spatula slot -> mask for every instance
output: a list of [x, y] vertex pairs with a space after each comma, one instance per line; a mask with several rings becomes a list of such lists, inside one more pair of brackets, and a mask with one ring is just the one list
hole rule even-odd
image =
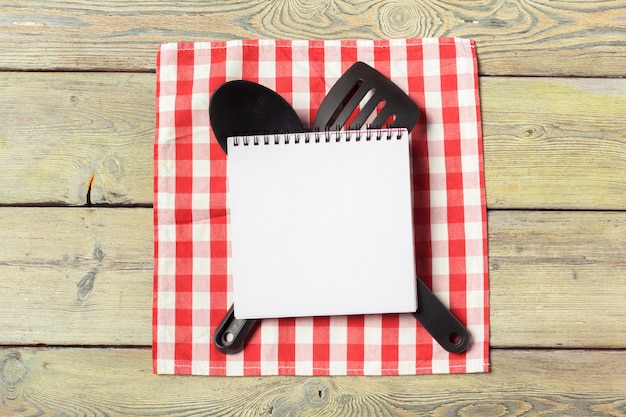
[[370, 88], [360, 102], [355, 107], [350, 117], [345, 123], [350, 129], [359, 130], [367, 121], [375, 110], [385, 105], [386, 103], [382, 96], [378, 94], [375, 88]]
[[336, 123], [340, 115], [344, 110], [353, 97], [356, 95], [363, 83], [363, 80], [356, 80], [356, 83], [348, 90], [343, 99], [337, 106], [335, 110], [331, 115], [327, 121], [325, 128], [327, 130], [331, 129]]
[[[391, 127], [393, 124], [396, 118], [395, 114], [392, 114], [387, 117], [387, 119], [379, 126], [382, 128]], [[382, 113], [379, 110], [378, 114]]]

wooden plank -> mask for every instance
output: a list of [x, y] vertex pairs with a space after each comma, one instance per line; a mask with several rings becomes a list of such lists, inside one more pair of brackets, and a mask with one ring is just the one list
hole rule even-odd
[[[3, 116], [0, 120], [0, 204], [24, 205], [29, 204], [86, 205], [88, 189], [92, 204], [152, 204], [152, 193], [154, 118], [154, 74], [70, 73], [3, 73], [0, 82], [3, 93], [0, 109]], [[626, 209], [626, 183], [623, 179], [626, 169], [626, 79], [563, 79], [482, 77], [481, 86], [487, 200], [489, 208]]]
[[[152, 258], [152, 213], [151, 209], [13, 208], [0, 208], [0, 277], [0, 344], [105, 345], [149, 345], [151, 340]], [[529, 212], [504, 211], [489, 213], [491, 295], [492, 347], [564, 347], [626, 348], [626, 305], [623, 301], [626, 283], [626, 212]]]
[[6, 415], [19, 416], [36, 415], [179, 416], [225, 416], [350, 415], [439, 416], [462, 415], [576, 415], [594, 416], [622, 415], [626, 388], [626, 351], [492, 351], [492, 372], [488, 374], [440, 375], [413, 377], [280, 377], [246, 378], [176, 377], [150, 374], [150, 351], [131, 349], [4, 349], [0, 350], [0, 391], [2, 398], [0, 409]]
[[2, 227], [0, 238], [0, 318], [2, 333], [0, 344], [68, 344], [119, 345], [150, 344], [153, 259], [152, 211], [148, 209], [110, 209], [106, 210], [84, 209], [0, 208], [0, 223]]
[[564, 346], [617, 348], [626, 346], [625, 304], [626, 282], [626, 212], [526, 212], [492, 211], [489, 216], [489, 257], [491, 284], [491, 310], [492, 330], [491, 345], [496, 346], [557, 347]]
[[481, 101], [484, 135], [485, 175], [487, 187], [488, 207], [493, 208], [622, 209], [626, 209], [626, 133], [626, 80], [578, 79], [515, 79], [490, 77], [481, 81]]
[[97, 3], [89, 0], [50, 3], [46, 0], [13, 0], [4, 2], [0, 9], [0, 46], [4, 52], [0, 57], [0, 68], [15, 70], [49, 69], [82, 70], [154, 71], [157, 44], [168, 42], [219, 40], [240, 38], [357, 39], [458, 36], [477, 39], [481, 74], [626, 76], [626, 48], [623, 22], [626, 6], [620, 1], [602, 0], [591, 2], [500, 0], [487, 2], [421, 1], [360, 1], [308, 2], [295, 0], [272, 2], [248, 0], [209, 2], [186, 1], [166, 2], [117, 0]]
[[0, 163], [3, 168], [0, 174], [0, 204], [54, 204], [69, 205], [104, 204], [152, 204], [152, 174], [153, 170], [152, 145], [154, 139], [155, 97], [154, 75], [148, 74], [28, 73], [1, 73], [0, 84], [4, 97], [0, 102]]

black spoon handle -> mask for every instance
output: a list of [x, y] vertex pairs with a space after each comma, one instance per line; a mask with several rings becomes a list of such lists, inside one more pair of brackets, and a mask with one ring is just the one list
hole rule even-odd
[[234, 313], [234, 304], [230, 308], [215, 332], [213, 340], [215, 346], [220, 352], [228, 354], [238, 353], [243, 349], [246, 342], [259, 321], [254, 319], [236, 319]]
[[436, 296], [431, 291], [417, 276], [418, 309], [413, 315], [435, 340], [447, 351], [453, 353], [462, 353], [467, 349], [470, 339], [468, 331], [460, 322]]

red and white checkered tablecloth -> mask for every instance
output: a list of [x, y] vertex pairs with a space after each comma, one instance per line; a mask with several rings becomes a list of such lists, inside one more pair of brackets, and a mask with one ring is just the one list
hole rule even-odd
[[[335, 41], [240, 40], [224, 42], [165, 44], [158, 48], [155, 159], [155, 261], [153, 327], [153, 371], [164, 374], [232, 375], [380, 375], [487, 372], [489, 368], [489, 314], [486, 215], [476, 49], [471, 39], [428, 39]], [[443, 350], [410, 314], [324, 317], [264, 320], [242, 353], [223, 355], [212, 346], [212, 334], [232, 302], [232, 281], [229, 271], [230, 244], [228, 230], [226, 159], [211, 130], [208, 110], [210, 95], [224, 82], [237, 79], [253, 80], [274, 90], [291, 103], [306, 127], [310, 125], [323, 98], [337, 79], [356, 61], [364, 61], [389, 77], [418, 104], [423, 113], [411, 136], [413, 170], [415, 251], [418, 275], [467, 327], [471, 335], [470, 348], [463, 354], [451, 354]]]

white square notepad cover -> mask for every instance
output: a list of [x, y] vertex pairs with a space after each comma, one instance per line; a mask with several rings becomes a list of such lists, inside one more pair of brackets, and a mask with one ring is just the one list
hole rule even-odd
[[232, 251], [231, 266], [236, 318], [262, 318], [415, 312], [417, 307], [412, 218], [411, 170], [408, 132], [404, 129], [391, 129], [350, 132], [316, 132], [228, 138], [228, 162], [227, 160]]

